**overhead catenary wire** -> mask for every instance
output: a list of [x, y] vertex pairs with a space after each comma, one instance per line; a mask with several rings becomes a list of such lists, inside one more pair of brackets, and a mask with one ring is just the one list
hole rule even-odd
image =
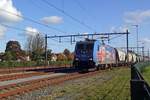
[[[41, 32], [33, 32], [33, 31], [29, 31], [21, 28], [15, 27], [14, 26], [10, 26], [10, 25], [2, 24], [1, 22], [0, 25], [4, 26], [5, 27], [9, 28], [9, 29], [13, 29], [13, 30], [21, 31], [21, 32], [30, 32], [30, 33], [43, 34]], [[53, 38], [53, 39], [50, 39], [56, 42], [60, 42], [59, 41]], [[61, 44], [57, 44], [57, 45], [61, 45]], [[52, 45], [54, 45], [53, 43]], [[56, 44], [55, 44], [56, 45]]]
[[89, 14], [89, 12], [87, 10], [79, 0], [73, 0], [79, 7], [80, 8], [82, 9], [87, 16], [91, 17], [91, 19], [96, 18], [92, 15], [94, 14]]
[[[42, 13], [48, 14], [48, 15], [52, 12], [49, 10], [46, 9], [48, 8], [44, 9], [45, 6], [41, 5], [42, 4], [37, 3], [33, 0], [29, 0], [32, 2], [32, 7], [34, 4], [35, 7], [42, 11]], [[64, 0], [62, 0], [62, 7], [63, 11], [65, 11], [64, 8], [65, 8], [64, 4], [65, 6]], [[74, 23], [72, 23], [69, 21], [64, 22], [67, 23], [70, 25], [71, 24], [72, 25]], [[74, 24], [74, 28], [75, 27], [77, 27], [81, 29], [82, 28]]]
[[39, 33], [37, 34], [43, 34], [40, 32], [36, 32], [30, 31], [20, 28], [8, 25], [0, 23], [0, 25], [2, 25], [3, 26], [11, 29], [20, 31], [24, 32], [37, 33], [35, 34]]
[[[102, 33], [88, 34], [80, 34], [76, 35], [78, 34], [70, 35], [63, 35], [57, 36], [59, 35], [51, 36], [46, 36], [46, 38], [55, 39], [53, 38], [58, 38], [59, 39], [59, 43], [62, 42], [62, 38], [70, 38], [70, 40], [71, 44], [76, 41], [75, 38], [78, 37], [82, 36], [83, 37], [88, 36], [89, 39], [89, 36], [93, 36], [91, 37], [96, 36], [94, 35], [98, 36], [102, 36], [100, 38], [103, 40], [107, 38], [108, 40], [108, 42], [113, 39], [120, 37], [122, 36], [120, 35], [129, 34], [127, 30], [127, 32], [123, 32], [109, 33]], [[108, 37], [112, 35], [119, 35], [116, 37], [112, 37], [111, 39]], [[105, 34], [105, 38], [104, 36]], [[92, 38], [92, 39], [93, 39], [94, 38]], [[67, 42], [68, 42], [68, 41], [67, 40]]]
[[[17, 31], [26, 32], [40, 34], [44, 34], [41, 32], [35, 32], [27, 30], [17, 27], [12, 26], [5, 24], [0, 23], [0, 25], [1, 25], [10, 29], [17, 30]], [[57, 40], [53, 38], [50, 39], [53, 40], [56, 42], [63, 42], [62, 39], [60, 40], [62, 41]], [[70, 39], [66, 39], [64, 40], [68, 40], [68, 41], [64, 41], [64, 42], [68, 42], [70, 41], [69, 40]], [[82, 37], [75, 37], [78, 38], [84, 38]], [[74, 42], [72, 39], [72, 44]], [[58, 38], [58, 37], [57, 36], [57, 38]], [[74, 37], [73, 38], [74, 40]], [[75, 39], [75, 41], [76, 41], [76, 40]]]
[[[85, 14], [82, 14], [83, 18], [82, 17], [82, 22], [85, 22], [85, 20], [86, 14], [85, 16], [86, 12], [86, 9], [82, 6], [84, 5], [80, 5], [82, 4], [77, 0], [73, 0], [83, 12]], [[88, 15], [89, 17], [89, 14]]]
[[[27, 31], [27, 30], [16, 27], [11, 26], [4, 24], [1, 23], [1, 25], [5, 26], [5, 27], [17, 30], [25, 32], [36, 33], [38, 32]], [[122, 34], [120, 35], [112, 38], [109, 40], [113, 40], [112, 39], [120, 37]], [[18, 15], [14, 14], [17, 16], [20, 16]], [[22, 18], [21, 15], [20, 17]], [[1, 9], [0, 8], [0, 10], [1, 10]], [[34, 20], [33, 19], [33, 21], [34, 21]], [[35, 20], [35, 22], [36, 22], [36, 21]]]
[[[10, 29], [11, 29], [23, 32], [27, 32], [39, 34], [42, 34], [42, 32], [36, 32], [30, 31], [20, 28], [8, 25], [0, 23], [0, 25], [1, 25]], [[54, 42], [59, 42], [59, 41], [53, 38], [50, 40], [56, 41]], [[62, 41], [61, 40], [61, 42], [62, 42]]]
[[95, 32], [96, 30], [92, 27], [82, 22], [78, 19], [74, 17], [65, 11], [57, 7], [48, 1], [46, 0], [42, 0], [44, 3], [51, 7], [56, 9], [58, 11], [62, 13], [76, 22], [89, 29]]
[[82, 4], [77, 0], [73, 0], [82, 10], [86, 11], [86, 9], [82, 6], [84, 5], [80, 5]]
[[28, 21], [34, 23], [48, 28], [62, 33], [68, 33], [64, 31], [54, 27], [44, 24], [38, 21], [36, 21], [28, 17], [19, 15], [11, 12], [4, 9], [1, 9], [0, 7], [0, 10], [12, 15], [16, 16], [20, 18]]
[[119, 35], [111, 38], [109, 39], [111, 40], [122, 37], [124, 35], [122, 34]]

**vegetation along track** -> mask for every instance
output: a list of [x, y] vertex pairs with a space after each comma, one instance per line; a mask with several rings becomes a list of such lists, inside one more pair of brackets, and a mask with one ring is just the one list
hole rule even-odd
[[[97, 82], [91, 83], [93, 84], [88, 86], [90, 87], [86, 87], [88, 88], [82, 90], [78, 93], [79, 95], [75, 97], [75, 100], [82, 100], [80, 99], [85, 100], [130, 100], [130, 91], [129, 87], [130, 73], [130, 69], [128, 68], [121, 68], [121, 69], [117, 71], [113, 71], [112, 77], [114, 77], [109, 79], [101, 83]], [[90, 95], [89, 93], [90, 91]]]
[[[21, 97], [18, 97], [24, 100], [26, 100], [27, 99], [23, 99], [23, 97], [29, 99], [33, 98], [35, 100], [61, 100], [100, 100], [104, 99], [105, 100], [130, 100], [130, 91], [129, 87], [130, 79], [130, 68], [124, 67], [120, 68], [114, 68], [111, 70], [104, 70], [99, 73], [89, 77], [78, 78], [78, 79], [67, 81], [59, 85], [55, 85], [54, 87], [49, 86], [49, 87], [39, 91], [38, 93], [36, 90], [36, 96], [34, 92], [31, 94]], [[43, 93], [44, 92], [46, 92], [44, 91], [49, 91], [45, 93], [45, 97]], [[39, 97], [40, 92], [41, 92], [41, 96]], [[33, 95], [35, 96], [30, 96]]]
[[50, 85], [52, 85], [61, 83], [65, 81], [75, 79], [75, 78], [86, 77], [97, 74], [98, 73], [100, 72], [98, 71], [94, 71], [96, 72], [91, 72], [82, 74], [76, 73], [78, 72], [73, 73], [60, 76], [47, 78], [40, 79], [29, 81], [24, 82], [16, 84], [11, 84], [4, 86], [0, 86], [0, 99], [2, 98], [6, 98], [10, 96], [13, 96], [18, 94], [22, 94], [27, 92], [31, 92], [29, 91], [37, 89]]

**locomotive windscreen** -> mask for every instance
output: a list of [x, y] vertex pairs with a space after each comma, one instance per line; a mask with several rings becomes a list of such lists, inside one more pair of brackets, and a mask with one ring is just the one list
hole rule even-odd
[[82, 42], [84, 43], [78, 43], [76, 46], [76, 51], [79, 53], [92, 53], [93, 51], [93, 49], [94, 43], [88, 43], [84, 42], [86, 43]]

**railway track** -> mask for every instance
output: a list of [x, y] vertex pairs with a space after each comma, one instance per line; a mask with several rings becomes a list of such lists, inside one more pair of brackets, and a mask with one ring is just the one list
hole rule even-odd
[[24, 72], [20, 73], [8, 74], [6, 74], [2, 75], [4, 74], [0, 75], [0, 83], [2, 81], [6, 81], [11, 80], [23, 78], [34, 76], [43, 75], [47, 74], [48, 73], [38, 72]]
[[[10, 84], [0, 86], [0, 99], [5, 99], [11, 96], [14, 96], [20, 94], [18, 95], [25, 93], [38, 89], [45, 87], [49, 85], [54, 85], [59, 84], [65, 81], [74, 79], [84, 77], [86, 77], [97, 74], [98, 73], [100, 72], [98, 71], [94, 71], [96, 72], [91, 72], [82, 74], [76, 73], [78, 72], [71, 73], [60, 75], [53, 77], [41, 78], [42, 79], [31, 80], [23, 82]], [[58, 74], [60, 73], [56, 73], [54, 74]]]

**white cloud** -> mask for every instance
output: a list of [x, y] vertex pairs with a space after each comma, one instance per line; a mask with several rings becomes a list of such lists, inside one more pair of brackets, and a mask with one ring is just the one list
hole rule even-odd
[[[20, 21], [23, 19], [19, 17], [18, 16], [23, 16], [22, 15], [21, 12], [18, 11], [14, 6], [12, 0], [0, 0], [0, 23], [9, 25]], [[4, 36], [7, 29], [7, 28], [1, 25], [0, 28], [0, 37]], [[10, 14], [11, 12], [13, 14]], [[9, 11], [10, 13], [8, 13]], [[19, 15], [17, 16], [15, 15]]]
[[117, 30], [115, 26], [112, 26], [110, 30], [110, 32], [117, 32]]
[[4, 34], [6, 31], [7, 30], [4, 26], [0, 25], [0, 37], [1, 39], [4, 35]]
[[[12, 23], [20, 21], [22, 18], [18, 17], [19, 16], [22, 16], [21, 12], [18, 11], [13, 5], [12, 0], [0, 0], [0, 22], [3, 23]], [[15, 15], [19, 15], [17, 16]], [[8, 13], [9, 12], [11, 13]]]
[[25, 27], [27, 28], [24, 30], [26, 30], [25, 34], [29, 36], [34, 36], [40, 33], [36, 28], [29, 27]]
[[124, 19], [125, 23], [134, 24], [139, 24], [148, 20], [150, 20], [150, 8], [149, 10], [145, 10], [143, 11], [139, 10], [131, 12], [126, 12], [124, 15]]
[[41, 19], [42, 22], [46, 24], [61, 24], [63, 22], [63, 18], [58, 16], [48, 16], [50, 17], [45, 17]]

